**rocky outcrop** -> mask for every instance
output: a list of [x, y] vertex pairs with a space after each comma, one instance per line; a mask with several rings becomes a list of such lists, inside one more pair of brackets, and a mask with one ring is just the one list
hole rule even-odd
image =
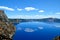
[[53, 39], [55, 40], [60, 40], [60, 36], [58, 36]]
[[0, 10], [0, 40], [2, 36], [2, 35], [6, 37], [7, 39], [6, 40], [9, 38], [10, 39], [12, 39], [12, 37], [14, 34], [16, 29], [14, 25], [13, 26], [12, 22], [9, 21], [7, 16], [5, 14], [3, 10]]

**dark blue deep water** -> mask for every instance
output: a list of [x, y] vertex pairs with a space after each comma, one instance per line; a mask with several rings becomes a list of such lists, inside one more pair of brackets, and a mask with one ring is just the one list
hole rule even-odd
[[15, 34], [13, 38], [13, 40], [53, 40], [53, 38], [60, 35], [60, 23], [51, 23], [39, 22], [23, 22], [21, 23], [20, 23], [16, 25], [14, 26], [16, 26], [16, 30]]

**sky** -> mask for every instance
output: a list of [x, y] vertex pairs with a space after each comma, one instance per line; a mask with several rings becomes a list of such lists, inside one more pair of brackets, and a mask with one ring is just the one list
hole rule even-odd
[[54, 18], [60, 18], [59, 15], [60, 17], [60, 0], [0, 0], [0, 10], [4, 10], [6, 15], [9, 17], [7, 18], [19, 18], [23, 19], [21, 18], [26, 19], [34, 19], [47, 18], [51, 17]]

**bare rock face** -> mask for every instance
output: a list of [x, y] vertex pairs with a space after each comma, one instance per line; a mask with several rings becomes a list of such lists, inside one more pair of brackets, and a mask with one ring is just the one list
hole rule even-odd
[[12, 36], [14, 35], [16, 29], [14, 25], [13, 26], [12, 22], [9, 21], [7, 16], [5, 14], [3, 10], [0, 10], [0, 40], [12, 40]]
[[60, 40], [60, 36], [57, 36], [53, 39], [56, 40]]

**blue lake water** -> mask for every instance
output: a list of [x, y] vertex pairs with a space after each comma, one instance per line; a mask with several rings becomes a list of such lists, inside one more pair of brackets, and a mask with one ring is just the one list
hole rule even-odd
[[23, 22], [21, 23], [20, 23], [16, 25], [14, 26], [16, 26], [16, 30], [15, 34], [13, 38], [13, 40], [53, 40], [53, 38], [60, 35], [60, 23], [51, 23], [39, 22]]

